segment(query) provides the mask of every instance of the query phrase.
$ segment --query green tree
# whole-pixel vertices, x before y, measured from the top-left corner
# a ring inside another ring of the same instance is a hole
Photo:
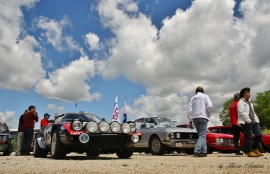
[[[262,93],[257,93],[256,99],[255,99],[253,103],[254,103],[254,108],[258,117],[259,117],[260,122],[260,126],[263,128],[270,128],[270,90],[269,90]]]
[[[230,125],[230,119],[229,112],[229,108],[230,104],[235,100],[232,98],[228,100],[223,104],[223,109],[220,113],[219,116],[220,120],[222,123],[222,125],[226,126]]]

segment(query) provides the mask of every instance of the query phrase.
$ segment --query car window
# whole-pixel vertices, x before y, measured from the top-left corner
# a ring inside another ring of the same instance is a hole
[[[85,122],[93,121],[98,122],[102,121],[101,120],[100,118],[93,114],[85,113],[67,113],[63,119],[62,121],[64,122],[67,121],[65,122],[73,121],[75,119],[79,119]]]
[[[216,133],[218,132],[218,129],[211,129],[211,131],[209,132]]]
[[[232,132],[232,128],[220,128],[220,133],[229,134],[234,134]]]
[[[6,124],[2,123],[0,123],[0,132],[8,132],[8,128]]]

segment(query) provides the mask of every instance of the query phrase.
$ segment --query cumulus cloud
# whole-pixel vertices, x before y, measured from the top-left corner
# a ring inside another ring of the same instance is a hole
[[[69,21],[67,16],[65,16],[60,20],[59,21],[52,19],[46,18],[48,17],[40,16],[37,23],[37,27],[44,30],[44,32],[41,36],[56,49],[56,50],[61,51],[67,50],[66,46],[68,46],[68,48],[74,50],[78,50],[80,49],[78,43],[76,43],[71,36],[65,36],[65,34],[63,32],[64,28],[71,25]]]
[[[102,44],[100,43],[100,39],[96,34],[89,32],[90,33],[86,34],[85,38],[85,42],[89,45],[89,48],[91,51],[96,50],[100,50],[102,48]]]
[[[48,104],[46,108],[47,111],[52,112],[52,111],[57,112],[61,112],[65,111],[65,107],[63,106],[58,106],[54,104]]]
[[[233,16],[235,3],[233,0],[224,1],[208,0],[209,1],[200,0],[192,1],[192,6],[185,11],[177,9],[174,15],[163,20],[163,25],[159,31],[151,22],[151,18],[138,11],[138,8],[133,8],[130,12],[128,6],[137,6],[135,2],[122,0],[116,1],[110,1],[102,0],[99,4],[97,9],[102,19],[103,25],[111,29],[115,36],[111,41],[110,47],[111,53],[107,60],[99,61],[97,69],[100,71],[104,78],[114,78],[120,75],[125,75],[130,81],[142,83],[146,86],[149,95],[143,95],[136,100],[133,105],[134,109],[134,115],[154,115],[174,118],[179,121],[186,115],[186,109],[188,101],[186,98],[194,95],[195,88],[200,85],[204,87],[206,92],[210,97],[214,105],[213,112],[213,117],[210,124],[215,125],[219,123],[218,115],[224,102],[232,97],[235,92],[239,92],[241,88],[248,86],[251,87],[253,93],[261,92],[269,88],[269,81],[266,81],[270,74],[270,69],[265,67],[270,63],[268,46],[270,41],[270,23],[269,19],[270,13],[270,2],[266,0],[254,1],[243,1],[240,8],[244,17],[240,19]],[[184,97],[186,102],[176,105],[169,101],[182,101]],[[177,115],[176,108],[183,108],[183,112]]]
[[[96,100],[100,99],[101,95],[100,93],[96,93],[90,94],[90,87],[87,82],[94,77],[95,73],[95,65],[93,60],[89,60],[87,56],[81,56],[80,59],[75,60],[70,63],[66,66],[63,66],[53,72],[48,74],[49,78],[44,78],[39,81],[35,87],[35,91],[46,98],[54,99],[62,101],[67,101],[67,102],[80,100],[83,101],[88,101]]]
[[[36,1],[34,0],[10,2],[5,0],[0,2],[0,26],[1,24],[0,33],[0,87],[12,90],[23,90],[31,88],[40,78],[44,77],[45,73],[44,69],[42,68],[41,57],[41,53],[37,51],[40,47],[39,44],[34,37],[29,35],[24,31],[22,22],[23,14],[20,7],[31,8]],[[31,65],[31,68],[28,67]]]

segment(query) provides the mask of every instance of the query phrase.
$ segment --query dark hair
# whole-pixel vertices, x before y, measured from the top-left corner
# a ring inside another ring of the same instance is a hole
[[[29,111],[33,108],[37,108],[36,107],[32,105],[31,106],[30,105],[28,109]]]
[[[196,89],[196,94],[199,92],[204,93],[204,89],[200,86],[199,85]]]
[[[239,93],[235,93],[234,96],[234,100],[236,100],[234,101],[239,100],[240,93],[239,95]]]
[[[244,87],[246,88],[241,89],[240,94],[240,98],[243,98],[245,93],[246,92],[250,92],[251,89],[248,87]]]

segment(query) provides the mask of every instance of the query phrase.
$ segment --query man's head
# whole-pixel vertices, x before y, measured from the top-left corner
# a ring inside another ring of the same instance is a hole
[[[50,115],[47,113],[45,113],[44,116],[45,119],[49,119]]]
[[[29,106],[28,110],[32,112],[35,112],[36,108],[36,107],[32,105],[30,106]]]
[[[28,112],[28,109],[26,109],[24,113]]]
[[[234,96],[234,101],[235,101],[239,100],[240,96],[240,94],[239,93],[235,93]]]
[[[240,98],[243,98],[247,100],[250,98],[250,90],[252,90],[248,87],[244,87],[246,88],[241,89],[240,94]]]
[[[203,87],[199,86],[196,88],[195,94],[196,93],[197,94],[199,92],[204,93],[204,91]]]

